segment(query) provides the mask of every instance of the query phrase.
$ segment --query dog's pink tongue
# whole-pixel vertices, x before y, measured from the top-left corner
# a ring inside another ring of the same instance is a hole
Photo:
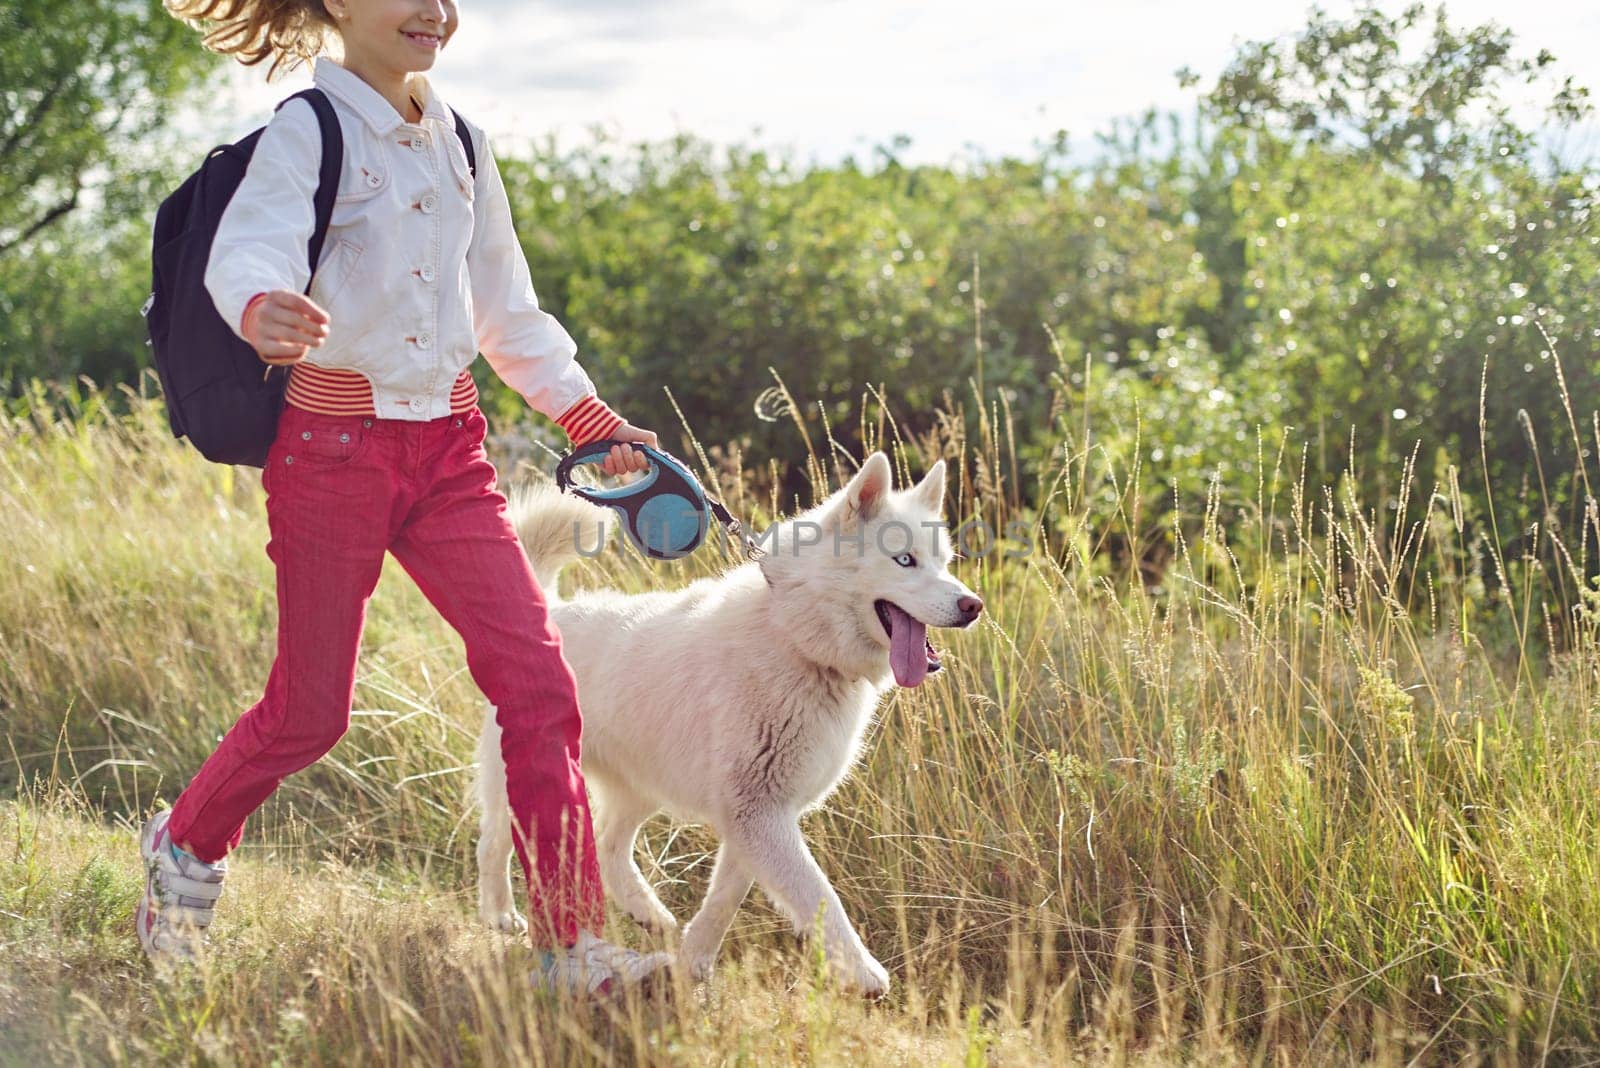
[[[910,616],[892,603],[887,603],[887,609],[892,625],[890,659],[892,669],[898,684],[904,687],[915,687],[923,681],[927,674],[926,625]]]

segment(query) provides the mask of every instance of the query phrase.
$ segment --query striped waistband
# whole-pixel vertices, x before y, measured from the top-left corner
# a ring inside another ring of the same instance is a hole
[[[370,382],[360,373],[345,369],[332,369],[302,362],[291,366],[285,396],[285,402],[303,410],[326,415],[376,415]],[[478,404],[479,394],[470,373],[464,369],[453,383],[450,396],[450,414],[464,414]]]
[[[318,414],[345,416],[376,416],[370,383],[360,373],[346,369],[330,369],[303,362],[291,365],[285,396],[286,403],[302,410]],[[555,419],[575,446],[608,437],[624,423],[624,419],[592,393],[577,401]],[[470,372],[463,370],[453,383],[450,396],[450,415],[461,415],[472,410],[479,403],[479,393]]]

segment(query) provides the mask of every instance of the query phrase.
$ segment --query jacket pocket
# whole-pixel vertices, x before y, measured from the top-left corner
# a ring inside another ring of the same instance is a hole
[[[362,254],[362,248],[347,240],[338,240],[323,257],[313,276],[310,294],[313,300],[327,310],[346,286],[354,274]]]
[[[390,169],[379,157],[379,153],[359,150],[367,146],[347,146],[345,166],[342,173],[335,204],[359,203],[376,196],[390,184]]]
[[[389,160],[381,144],[369,135],[363,134],[358,136],[347,136],[345,146],[345,159],[331,221],[331,228],[335,230],[358,222],[369,209],[371,201],[393,186],[394,180]]]

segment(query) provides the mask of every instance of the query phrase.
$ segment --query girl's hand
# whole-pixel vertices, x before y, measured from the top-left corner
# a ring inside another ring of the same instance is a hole
[[[614,476],[627,472],[647,470],[651,462],[643,455],[627,445],[613,445],[607,458],[601,465],[601,469],[605,474]],[[636,441],[654,448],[658,446],[656,434],[625,422],[609,435],[611,439],[621,442]]]
[[[285,290],[273,290],[263,294],[248,306],[241,326],[243,335],[265,362],[279,365],[299,362],[313,348],[320,347],[328,335],[329,314],[303,293]]]

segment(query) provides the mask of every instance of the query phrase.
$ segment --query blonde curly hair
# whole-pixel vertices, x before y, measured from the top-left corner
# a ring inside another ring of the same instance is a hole
[[[203,44],[218,54],[235,56],[242,63],[252,66],[270,58],[269,81],[324,52],[338,37],[335,23],[320,0],[162,0],[170,14],[204,30]]]

